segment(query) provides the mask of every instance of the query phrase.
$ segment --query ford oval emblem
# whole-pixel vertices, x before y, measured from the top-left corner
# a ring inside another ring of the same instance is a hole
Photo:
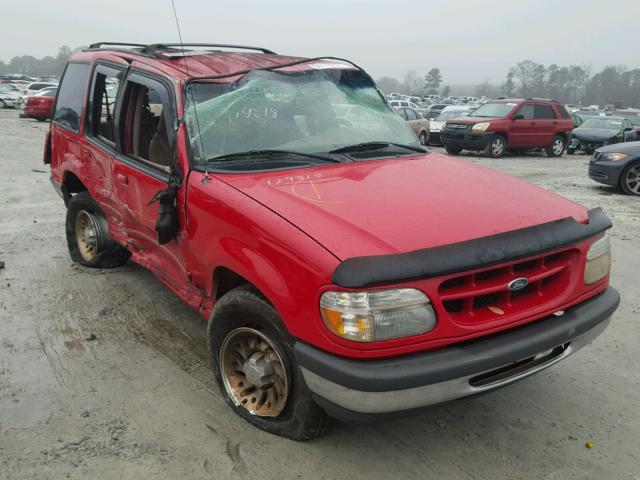
[[[507,286],[510,291],[518,291],[523,289],[528,286],[529,282],[530,281],[526,278],[523,277],[512,280]]]

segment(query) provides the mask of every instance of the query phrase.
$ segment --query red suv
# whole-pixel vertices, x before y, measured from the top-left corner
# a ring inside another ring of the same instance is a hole
[[[310,439],[323,432],[329,415],[345,419],[371,419],[415,411],[426,406],[503,387],[554,364],[583,347],[604,330],[620,299],[609,283],[610,254],[607,217],[526,182],[451,157],[426,151],[406,123],[390,108],[368,74],[350,62],[333,58],[304,59],[277,55],[268,50],[208,45],[93,45],[69,61],[59,89],[44,157],[51,166],[51,180],[67,205],[66,232],[71,259],[87,267],[108,268],[124,264],[128,258],[152,271],[165,285],[207,319],[211,363],[222,395],[235,412],[259,428],[295,439]]]
[[[553,101],[541,99],[501,99],[485,104],[470,113],[469,117],[460,118],[448,121],[440,134],[447,153],[458,154],[463,150],[482,151],[485,155],[496,158],[501,156],[508,150],[525,150],[533,148],[544,148],[549,157],[561,156],[571,139],[571,133],[574,127],[572,118],[563,106]]]

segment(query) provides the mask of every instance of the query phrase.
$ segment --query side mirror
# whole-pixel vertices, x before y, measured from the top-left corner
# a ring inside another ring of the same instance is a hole
[[[634,129],[630,127],[625,127],[624,129],[625,133],[627,131],[631,131]]]
[[[522,113],[518,113],[512,117],[512,121],[518,120],[522,120],[524,119],[524,115]]]

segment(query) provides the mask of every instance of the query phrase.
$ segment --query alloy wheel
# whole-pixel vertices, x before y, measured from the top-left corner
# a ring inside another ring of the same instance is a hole
[[[501,156],[504,150],[504,143],[502,139],[501,138],[497,138],[493,140],[491,147],[492,154],[497,157]]]
[[[636,195],[640,195],[640,164],[634,166],[628,171],[626,176],[624,180],[628,189]]]
[[[564,143],[562,139],[558,138],[557,138],[553,141],[552,145],[552,149],[553,153],[557,156],[561,155],[564,149]]]
[[[278,351],[270,339],[261,332],[252,328],[241,327],[233,330],[227,335],[220,350],[219,366],[224,385],[227,393],[236,406],[242,407],[252,415],[267,417],[277,417],[285,407],[288,394],[288,382],[283,361]]]

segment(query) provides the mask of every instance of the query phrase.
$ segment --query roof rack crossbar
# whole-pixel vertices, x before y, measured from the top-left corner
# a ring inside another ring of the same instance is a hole
[[[90,45],[89,45],[88,49],[98,49],[102,48],[103,45],[112,46],[129,46],[139,48],[144,48],[148,46],[146,44],[142,44],[126,42],[98,42]]]
[[[226,44],[191,43],[159,43],[146,46],[141,53],[155,55],[157,50],[165,48],[175,48],[180,49],[184,47],[204,47],[225,48],[260,51],[266,54],[275,54],[275,52],[266,48],[250,46]]]

